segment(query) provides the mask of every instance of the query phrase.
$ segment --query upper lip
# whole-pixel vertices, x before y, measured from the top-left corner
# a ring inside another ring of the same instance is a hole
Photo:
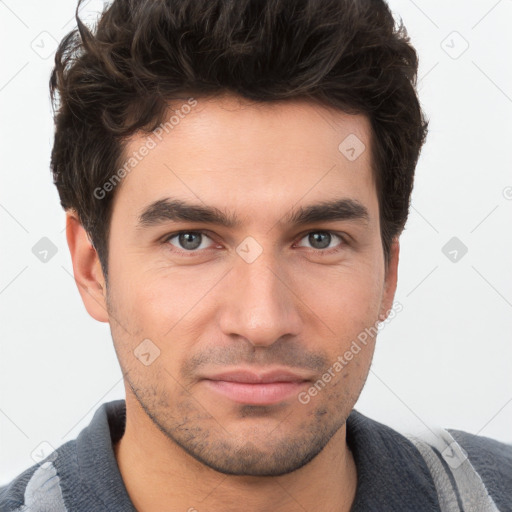
[[[300,382],[310,380],[309,377],[285,369],[263,370],[259,371],[242,369],[233,369],[235,370],[227,371],[204,377],[204,379],[209,380],[249,383],[263,383],[286,382]]]

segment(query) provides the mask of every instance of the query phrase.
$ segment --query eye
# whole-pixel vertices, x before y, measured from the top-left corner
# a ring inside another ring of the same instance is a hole
[[[344,245],[345,241],[341,236],[328,231],[312,231],[305,235],[301,240],[306,240],[310,245],[313,249],[322,252],[332,252],[330,251],[326,251],[326,249],[334,249],[334,251],[338,250],[342,246]],[[336,245],[331,246],[331,242],[342,241]],[[304,246],[300,242],[298,246]]]
[[[198,252],[195,250],[199,250],[208,248],[207,240],[212,240],[204,232],[196,231],[185,231],[173,234],[167,237],[164,241],[169,243],[181,251],[190,252]]]
[[[166,244],[173,246],[173,251],[184,253],[194,254],[212,247],[214,241],[204,231],[181,231],[167,236],[163,241]],[[346,244],[346,240],[340,235],[327,231],[311,231],[301,238],[297,246],[309,247],[301,241],[306,241],[311,249],[320,254],[337,252]]]

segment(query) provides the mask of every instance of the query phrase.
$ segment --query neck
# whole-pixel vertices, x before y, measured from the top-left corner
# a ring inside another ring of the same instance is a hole
[[[216,471],[199,462],[161,432],[146,415],[135,400],[129,400],[127,395],[126,406],[126,426],[123,438],[113,447],[122,478],[135,508],[140,512],[160,512],[164,510],[180,510],[194,512],[232,512],[239,511],[242,503],[244,511],[251,512],[270,510],[278,512],[290,512],[300,510],[316,510],[320,502],[325,512],[349,512],[355,496],[357,484],[357,474],[354,459],[346,441],[346,425],[342,426],[318,455],[303,467],[291,473],[275,477],[260,477],[227,475]]]

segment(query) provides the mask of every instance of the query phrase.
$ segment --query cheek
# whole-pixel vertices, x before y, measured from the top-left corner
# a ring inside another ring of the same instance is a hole
[[[174,296],[182,294],[179,283],[160,275],[153,262],[142,253],[119,250],[123,243],[119,242],[112,249],[110,256],[110,261],[114,262],[109,273],[109,281],[111,282],[112,296],[118,314],[122,315],[129,320],[134,320],[153,315],[161,319],[163,313],[173,309],[168,307],[172,302]]]
[[[179,333],[181,348],[189,338],[183,335],[191,329],[195,332],[213,314],[215,299],[214,288],[225,272],[226,268],[196,267],[192,266],[176,268],[171,267],[168,261],[151,262],[137,255],[130,262],[128,258],[116,267],[111,277],[113,315],[125,324],[130,334],[135,333],[140,337],[153,339],[163,347],[168,346]]]
[[[300,273],[300,278],[295,284],[298,295],[312,311],[334,331],[353,334],[377,320],[380,308],[383,286],[383,273],[379,267],[375,265],[366,264],[357,266],[332,268],[324,267]]]

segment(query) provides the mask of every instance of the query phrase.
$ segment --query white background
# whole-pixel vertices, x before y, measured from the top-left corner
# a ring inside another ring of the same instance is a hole
[[[394,0],[389,3],[395,15],[401,16],[420,56],[419,97],[430,120],[429,137],[418,165],[410,219],[401,240],[401,258],[397,299],[404,309],[382,330],[368,382],[355,409],[404,432],[435,424],[512,442],[512,156],[512,66],[512,0],[444,1]],[[79,434],[101,402],[125,397],[122,380],[107,324],[96,323],[85,311],[71,274],[72,268],[63,230],[64,218],[49,169],[53,127],[47,86],[56,43],[74,27],[75,2],[61,0],[48,2],[0,0],[0,45],[3,60],[0,72],[1,150],[0,219],[1,223],[0,298],[1,330],[0,376],[0,483],[4,483],[35,462],[30,455],[48,449],[44,442],[56,447]],[[57,247],[57,254],[44,264],[31,251],[42,237],[48,237]],[[454,264],[441,250],[455,236],[467,246],[468,252]],[[87,12],[100,10],[102,2],[86,1],[82,18],[89,19]]]

